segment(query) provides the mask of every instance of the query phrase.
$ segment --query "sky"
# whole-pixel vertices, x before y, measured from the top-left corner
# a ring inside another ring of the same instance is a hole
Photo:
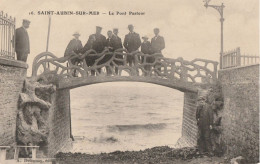
[[[119,28],[119,36],[123,39],[128,32],[127,25],[132,23],[135,27],[135,31],[142,36],[147,35],[151,39],[153,36],[153,28],[160,28],[160,35],[165,38],[166,47],[163,51],[164,56],[170,58],[175,58],[182,57],[187,60],[192,60],[196,58],[203,58],[218,61],[220,50],[220,15],[215,9],[211,8],[206,9],[202,0],[127,0],[107,0],[103,1],[99,0],[41,0],[0,0],[0,9],[9,15],[16,17],[16,26],[20,27],[24,18],[29,19],[31,23],[28,31],[30,39],[31,52],[28,58],[29,69],[27,74],[30,75],[32,62],[35,57],[42,52],[46,51],[46,45],[48,25],[48,15],[37,15],[37,11],[99,11],[100,13],[133,11],[136,12],[145,12],[145,16],[136,16],[100,15],[90,16],[52,15],[51,22],[49,51],[58,57],[62,57],[68,43],[72,38],[72,34],[77,31],[81,34],[80,39],[85,45],[89,35],[94,33],[96,25],[103,27],[102,34],[106,36],[106,32],[114,28]],[[240,46],[242,54],[253,55],[259,54],[259,0],[211,0],[210,4],[219,5],[223,2],[225,6],[224,11],[224,50],[228,51]],[[36,15],[28,15],[32,10]]]

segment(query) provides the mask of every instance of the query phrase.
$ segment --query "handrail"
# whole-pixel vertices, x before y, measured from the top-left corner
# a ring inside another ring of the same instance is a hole
[[[144,54],[141,52],[137,51],[130,53],[123,49],[119,49],[114,52],[109,52],[106,48],[103,52],[99,53],[93,50],[89,50],[83,54],[72,54],[69,56],[58,58],[50,52],[44,52],[38,55],[34,60],[32,70],[32,77],[39,77],[44,75],[51,74],[56,76],[61,79],[66,78],[75,78],[73,74],[76,70],[78,78],[91,76],[91,71],[94,71],[96,76],[104,76],[108,75],[107,70],[111,72],[110,76],[121,76],[121,73],[116,73],[115,69],[119,69],[119,72],[125,71],[128,72],[129,76],[139,76],[154,77],[172,80],[181,80],[185,82],[200,83],[210,83],[217,80],[217,67],[218,63],[214,61],[203,59],[195,59],[191,61],[184,60],[183,58],[171,59],[173,58],[165,58],[161,53],[151,54]],[[127,60],[127,56],[133,56],[134,62],[132,66],[128,65]],[[88,66],[87,62],[89,57],[94,57],[95,59],[93,64]],[[80,64],[76,65],[71,62],[74,59],[80,59]],[[45,66],[49,64],[49,67]]]

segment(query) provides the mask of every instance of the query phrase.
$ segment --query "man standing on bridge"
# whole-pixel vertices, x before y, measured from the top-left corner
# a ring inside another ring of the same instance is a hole
[[[134,27],[131,23],[129,26],[128,24],[129,34],[125,35],[124,44],[124,46],[128,51],[130,53],[135,51],[138,50],[141,45],[141,40],[139,34],[134,32]],[[132,56],[128,55],[127,57],[127,61],[129,64],[129,66],[133,66],[132,65],[134,61],[134,56]]]
[[[83,47],[82,52],[83,53],[84,53],[91,48],[92,49],[96,51],[97,53],[101,53],[105,48],[106,44],[106,38],[105,36],[101,34],[102,30],[102,27],[98,26],[96,26],[96,33],[89,36],[89,38],[85,46]],[[87,56],[86,58],[86,62],[89,67],[93,66],[97,58],[100,58],[97,56]],[[91,75],[94,76],[95,74],[95,70],[91,70]],[[97,69],[100,74],[101,70],[101,69],[99,68]]]
[[[26,62],[27,60],[28,54],[30,53],[30,49],[29,36],[27,31],[28,27],[29,29],[30,21],[26,19],[23,19],[22,27],[16,29],[15,34],[15,49],[17,56],[17,60],[23,61]]]
[[[165,42],[163,37],[159,35],[160,30],[158,29],[160,28],[154,28],[154,32],[155,36],[152,38],[151,43],[152,53],[161,53],[161,52],[165,47]]]
[[[212,155],[211,135],[211,133],[210,135],[213,124],[213,112],[209,105],[207,104],[205,96],[200,96],[198,99],[198,103],[196,111],[196,117],[198,128],[198,148],[201,154],[202,153],[206,153]]]

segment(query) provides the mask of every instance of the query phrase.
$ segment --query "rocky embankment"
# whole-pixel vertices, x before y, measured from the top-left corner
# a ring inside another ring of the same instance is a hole
[[[203,163],[208,164],[220,164],[229,163],[221,157],[209,157],[199,154],[197,149],[188,147],[184,148],[175,149],[167,146],[163,146],[161,147],[155,147],[150,149],[146,149],[142,151],[127,151],[123,152],[121,151],[117,151],[110,153],[93,154],[77,153],[58,153],[55,157],[60,164],[81,164],[86,163],[97,164],[101,163],[112,164],[122,164],[120,163],[129,164],[159,164],[157,163],[172,164],[174,163],[179,164],[194,164],[198,163],[203,164]]]

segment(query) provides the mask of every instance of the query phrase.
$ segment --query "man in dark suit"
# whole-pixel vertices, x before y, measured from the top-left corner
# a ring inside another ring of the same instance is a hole
[[[102,27],[98,26],[96,26],[96,33],[89,36],[93,38],[94,38],[94,42],[92,44],[92,49],[94,49],[97,53],[101,53],[104,49],[106,45],[106,38],[105,36],[101,34],[102,30]]]
[[[72,51],[73,52],[77,54],[79,54],[82,49],[83,48],[82,43],[79,39],[80,34],[77,32],[76,31],[73,35],[74,37],[69,43],[66,48],[64,55],[64,56],[68,56],[72,55]]]
[[[23,61],[26,62],[27,60],[28,55],[30,52],[30,47],[29,36],[27,30],[29,28],[30,22],[29,20],[24,19],[21,27],[17,29],[16,28],[15,35],[15,49],[17,56],[17,60]]]
[[[114,51],[114,44],[115,44],[113,39],[111,38],[113,38],[113,34],[111,30],[110,29],[107,33],[108,38],[106,40],[106,49],[107,47],[109,51],[112,52]],[[101,65],[103,63],[109,62],[107,61],[110,60],[112,56],[111,54],[106,54],[102,60],[100,61]],[[112,65],[111,67],[107,66],[106,65],[106,69],[107,75],[111,75],[112,73],[111,69]]]
[[[203,96],[199,96],[198,101],[198,103],[196,111],[196,117],[198,128],[198,148],[201,153],[209,153],[211,156],[212,152],[211,136],[211,132],[213,125],[213,113],[212,109],[207,103],[207,97]]]
[[[164,39],[163,37],[159,35],[159,28],[155,28],[154,31],[155,36],[153,37],[151,41],[151,45],[152,53],[161,53],[161,51],[165,48],[165,44]]]
[[[119,32],[117,28],[114,28],[113,31],[112,41],[113,39],[114,41],[113,49],[114,51],[118,49],[123,48],[121,39],[122,38],[118,37],[118,34]],[[123,59],[123,56],[118,54],[115,56],[117,59]],[[115,61],[115,62],[118,66],[123,65],[123,62],[117,61]],[[118,67],[115,67],[115,73],[118,75],[119,74]]]
[[[105,36],[101,34],[102,30],[102,27],[98,26],[96,26],[96,33],[89,36],[89,38],[85,46],[83,47],[82,52],[83,53],[85,53],[87,50],[92,49],[96,51],[97,53],[101,53],[104,49],[106,45],[106,40]],[[91,67],[95,62],[95,60],[99,57],[95,56],[87,56],[85,59],[88,66]],[[93,76],[95,75],[95,71],[93,70],[91,70],[91,75]],[[101,72],[101,69],[98,69],[99,72]]]
[[[119,33],[117,28],[114,28],[113,30],[113,34],[112,38],[114,41],[113,49],[116,50],[122,48],[123,48],[121,39],[122,38],[118,37],[118,33]]]
[[[66,48],[64,55],[65,57],[68,56],[73,56],[73,54],[79,54],[81,52],[82,48],[83,48],[82,43],[79,39],[80,34],[77,32],[76,31],[73,35],[74,37],[69,43]],[[81,60],[77,58],[72,58],[74,59],[69,59],[71,60],[71,64],[76,65],[78,65],[81,61]],[[76,70],[73,71],[73,76],[77,77],[76,76]]]
[[[148,37],[146,36],[144,36],[142,37],[143,41],[141,45],[141,51],[143,54],[150,55],[151,53],[151,44],[149,40],[148,42]],[[147,56],[146,59],[146,63],[152,63],[153,61],[152,62],[152,57]],[[145,65],[144,68],[146,71],[150,71],[151,70],[151,66],[149,65]],[[144,63],[144,58],[146,57],[142,56],[141,59],[142,63]],[[144,74],[145,76],[148,75],[146,72]]]
[[[128,24],[128,28],[130,32],[128,33],[130,34],[125,35],[124,44],[124,46],[130,53],[134,51],[138,50],[141,45],[141,40],[139,34],[134,32],[134,26],[130,24],[129,26]],[[134,63],[134,58],[135,57],[127,55],[129,56],[127,56],[127,61],[129,64],[129,66],[132,66],[133,61]]]

